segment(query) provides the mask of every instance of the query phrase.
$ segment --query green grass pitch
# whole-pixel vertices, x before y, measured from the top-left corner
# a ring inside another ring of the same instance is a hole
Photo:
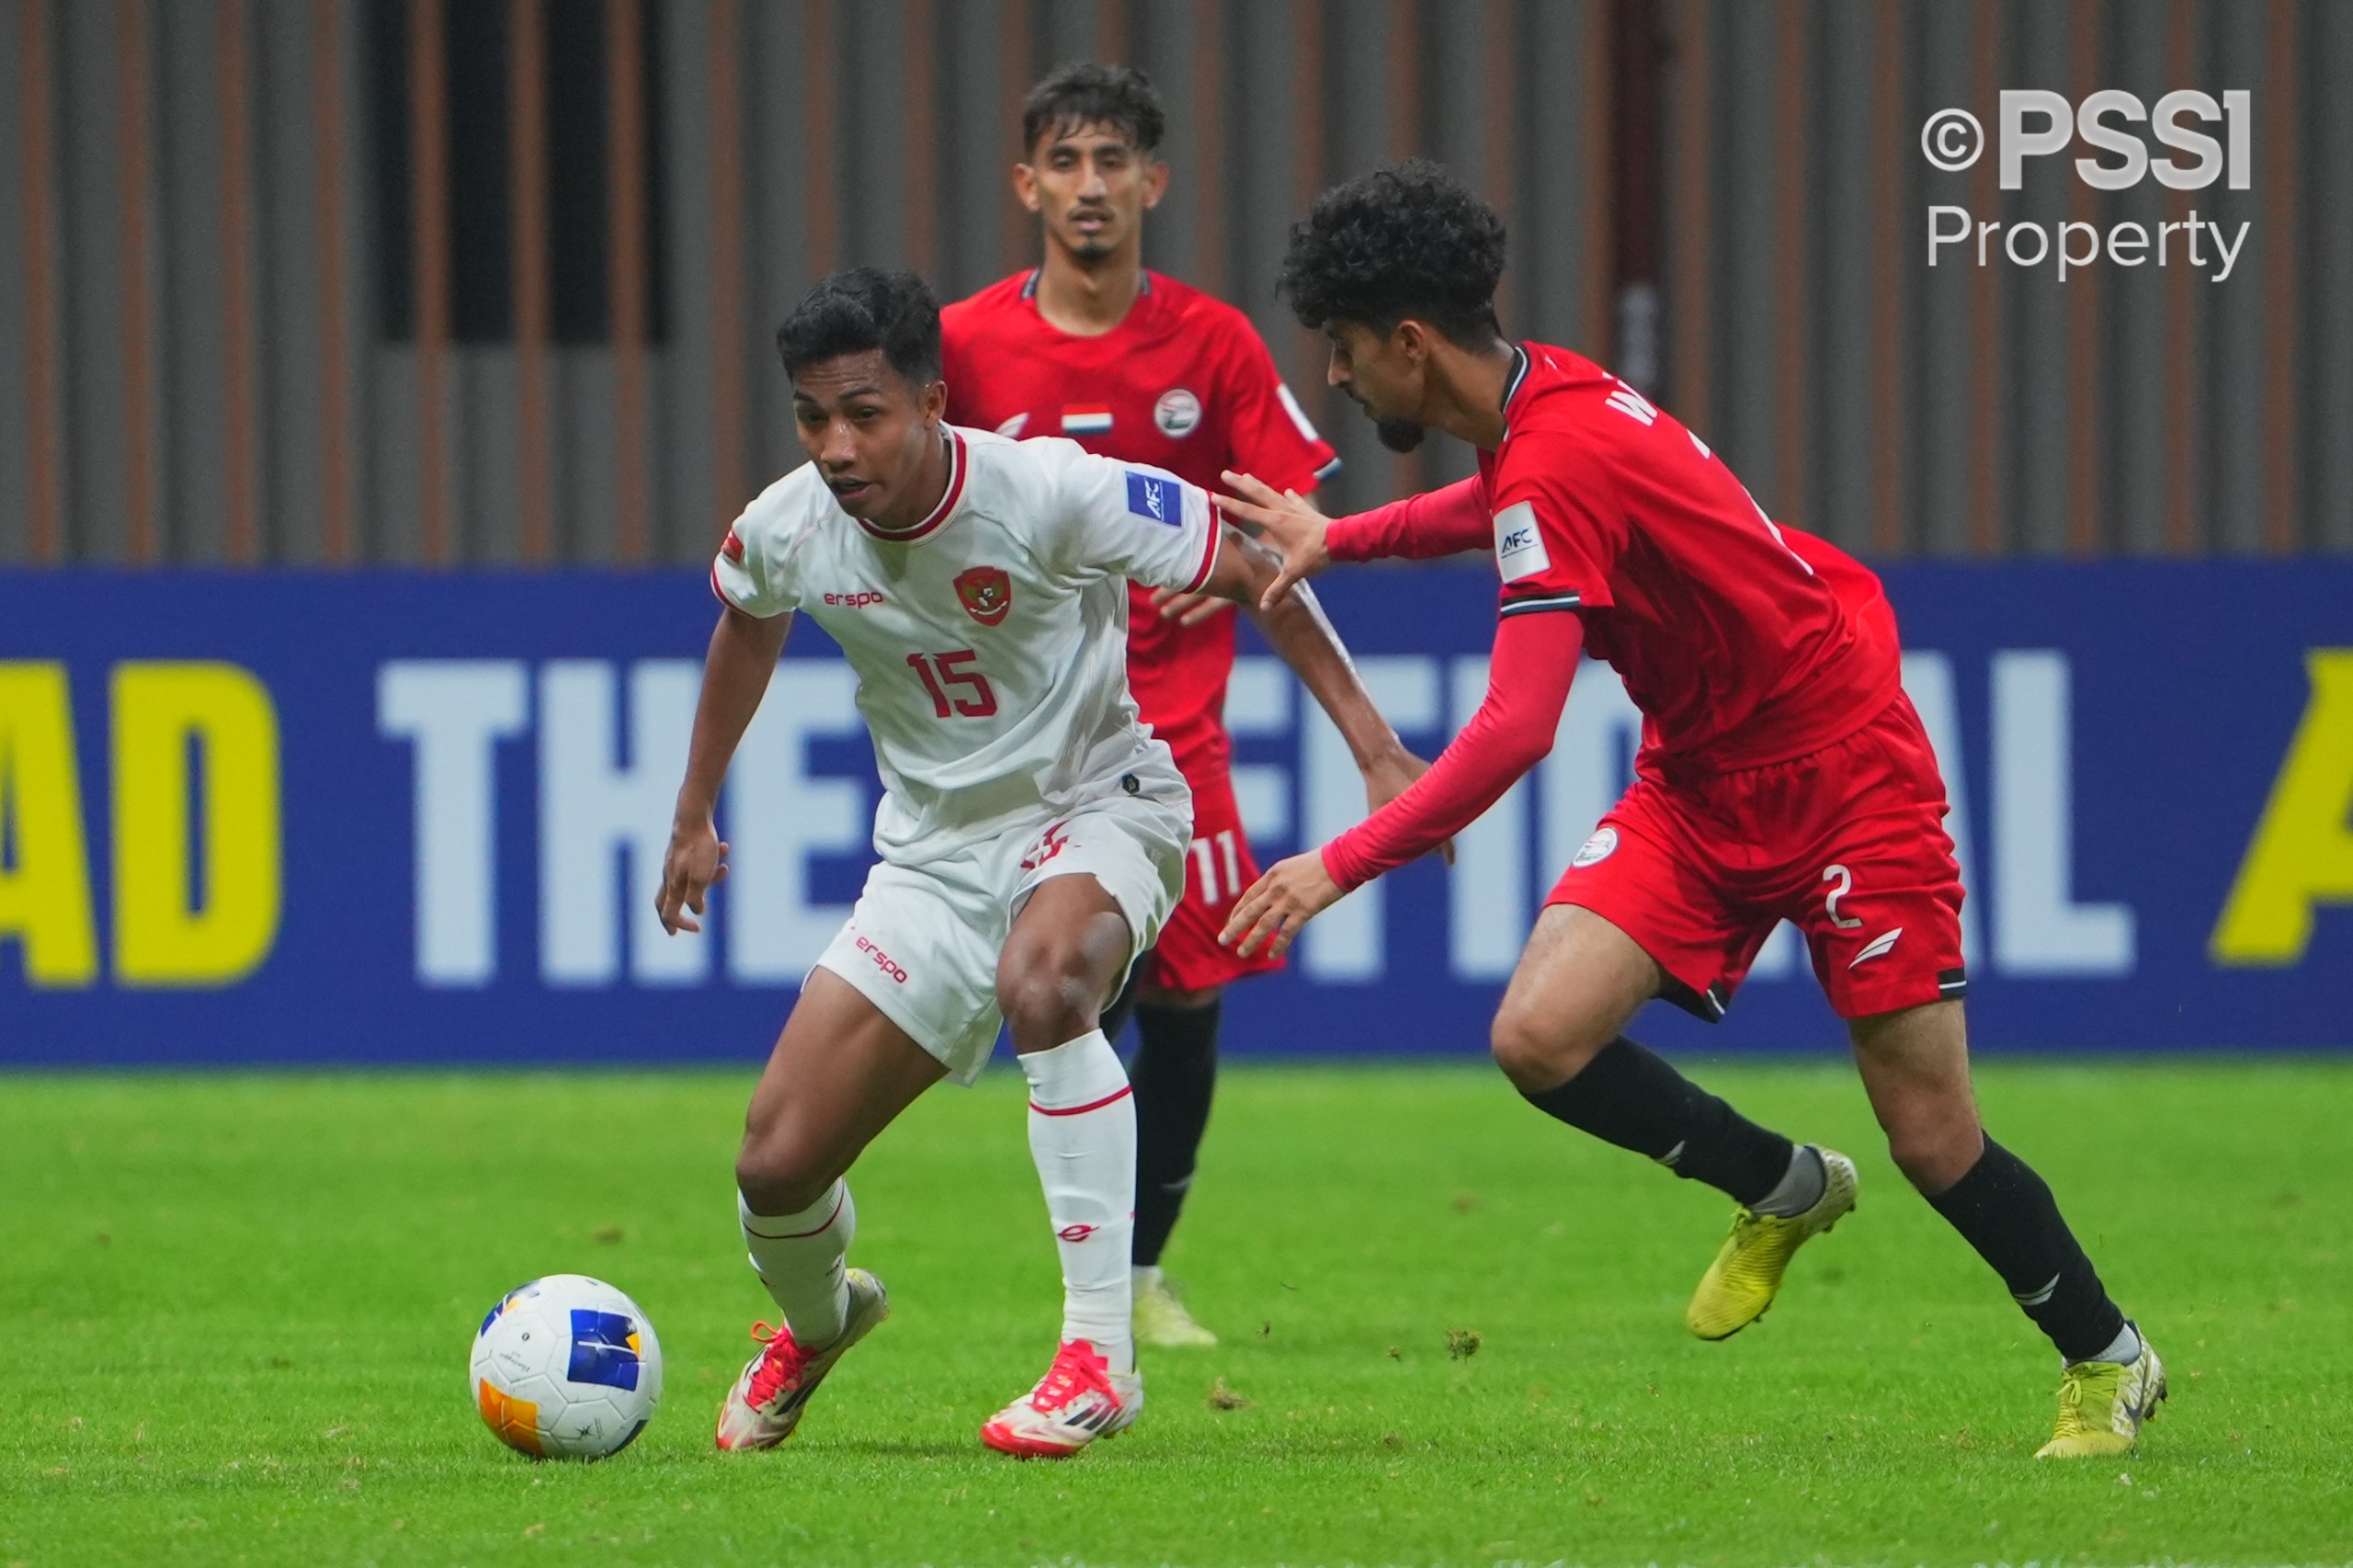
[[[1991,1064],[1980,1075],[1989,1124],[2046,1172],[2112,1285],[2170,1363],[2174,1400],[2130,1461],[2039,1467],[2056,1365],[1990,1274],[1900,1181],[1844,1066],[1701,1065],[1698,1074],[1765,1119],[1855,1153],[1864,1176],[1859,1212],[1802,1255],[1773,1313],[1721,1346],[1689,1339],[1679,1312],[1729,1217],[1722,1199],[1544,1120],[1483,1067],[1230,1070],[1192,1206],[1168,1263],[1222,1347],[1147,1357],[1150,1405],[1137,1430],[1068,1464],[1014,1463],[978,1447],[977,1424],[1043,1369],[1059,1307],[1054,1259],[1026,1150],[1017,1074],[927,1096],[860,1165],[858,1258],[892,1286],[895,1316],[841,1366],[794,1442],[765,1457],[714,1454],[709,1417],[767,1303],[739,1254],[728,1175],[748,1074],[0,1078],[0,1308],[12,1354],[0,1385],[0,1566],[85,1562],[1495,1563],[2278,1563],[2353,1560],[2352,1162],[2344,1152],[2353,1062]],[[607,1277],[649,1310],[668,1355],[666,1403],[635,1449],[600,1466],[529,1462],[496,1446],[469,1403],[464,1357],[481,1312],[506,1287],[563,1269]]]

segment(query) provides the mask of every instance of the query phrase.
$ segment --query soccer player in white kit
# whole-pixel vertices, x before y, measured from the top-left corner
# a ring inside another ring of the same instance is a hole
[[[659,903],[665,927],[692,930],[726,864],[711,814],[731,756],[762,698],[795,612],[813,618],[847,653],[885,789],[873,832],[879,859],[849,919],[810,972],[754,1095],[736,1169],[740,1219],[753,1264],[782,1314],[722,1403],[716,1437],[722,1449],[771,1448],[791,1435],[821,1378],[888,1312],[881,1283],[844,1261],[856,1222],[845,1173],[868,1142],[941,1076],[970,1084],[1007,1024],[1030,1090],[1029,1135],[1063,1266],[1066,1300],[1058,1351],[1044,1379],[983,1426],[984,1443],[1017,1456],[1064,1457],[1133,1423],[1143,1401],[1131,1330],[1130,1245],[1135,1160],[1133,1108],[1124,1072],[1097,1016],[1183,892],[1191,798],[1167,748],[1141,725],[1126,686],[1126,582],[1256,601],[1279,563],[1223,522],[1206,494],[1163,472],[1093,456],[1063,438],[1019,441],[945,425],[938,303],[915,274],[862,268],[824,278],[778,331],[807,462],[767,488],[732,527],[711,573],[724,608],[712,638]],[[1268,637],[1350,741],[1375,807],[1402,791],[1425,766],[1401,747],[1312,602],[1267,623]]]

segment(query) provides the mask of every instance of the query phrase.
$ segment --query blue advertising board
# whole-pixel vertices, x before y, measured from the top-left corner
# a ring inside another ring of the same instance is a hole
[[[705,937],[665,937],[650,912],[713,607],[699,574],[230,574],[0,573],[0,1064],[682,1061],[758,1057],[862,880],[876,785],[846,665],[814,628],[800,628],[732,777],[722,816],[735,867]],[[2295,562],[1909,564],[1885,574],[1905,632],[1907,685],[1944,762],[1967,885],[1972,1031],[1980,1050],[2345,1048],[2353,1030],[2353,562]],[[1627,778],[1637,718],[1608,668],[1586,666],[1552,756],[1460,839],[1457,865],[1416,864],[1349,898],[1311,926],[1288,971],[1235,988],[1227,1036],[1236,1053],[1472,1054],[1545,891]],[[1431,756],[1478,705],[1495,618],[1487,568],[1342,571],[1320,591],[1407,743]],[[1231,690],[1239,799],[1262,861],[1321,841],[1364,809],[1345,746],[1277,663],[1250,647]],[[1639,1030],[1667,1046],[1778,1051],[1833,1050],[1843,1039],[1785,929],[1719,1026],[1654,1006]]]

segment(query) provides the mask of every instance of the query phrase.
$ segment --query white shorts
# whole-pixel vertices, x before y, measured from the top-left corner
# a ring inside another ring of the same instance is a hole
[[[881,862],[873,866],[849,919],[816,961],[855,987],[963,1085],[977,1078],[993,1050],[1002,1022],[995,971],[1012,922],[1039,883],[1065,874],[1091,874],[1116,901],[1131,931],[1130,962],[1152,945],[1184,892],[1190,804],[1180,780],[1172,794],[1154,778],[1150,793],[1114,794],[1079,808],[1070,815],[1005,832],[916,867]]]

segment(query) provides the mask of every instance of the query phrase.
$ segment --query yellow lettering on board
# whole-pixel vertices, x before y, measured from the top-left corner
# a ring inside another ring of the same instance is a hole
[[[97,948],[66,667],[55,663],[0,662],[0,943],[13,937],[21,943],[25,980],[35,988],[86,988],[97,978]]]
[[[2306,658],[2312,693],[2209,945],[2214,962],[2231,966],[2291,965],[2303,960],[2310,939],[2315,904],[2353,903],[2353,649],[2309,649]]]
[[[116,973],[120,983],[144,986],[208,986],[232,983],[257,969],[273,947],[281,911],[281,840],[278,733],[274,704],[265,686],[247,669],[219,663],[136,662],[115,665],[112,683]]]

